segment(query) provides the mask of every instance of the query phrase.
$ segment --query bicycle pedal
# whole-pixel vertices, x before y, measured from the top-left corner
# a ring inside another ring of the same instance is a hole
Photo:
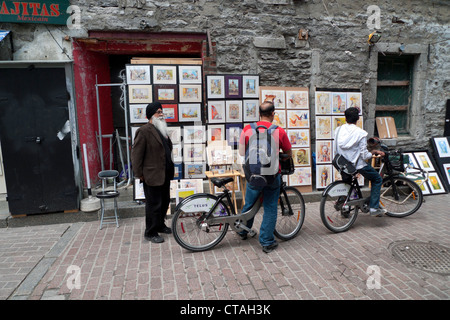
[[[257,233],[252,229],[248,232],[248,236],[254,238],[252,237],[256,236]]]

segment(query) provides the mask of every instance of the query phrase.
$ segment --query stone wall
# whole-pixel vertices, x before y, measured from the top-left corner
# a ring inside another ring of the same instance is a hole
[[[72,37],[87,36],[88,30],[129,31],[144,31],[209,32],[215,47],[216,66],[219,73],[256,73],[260,75],[261,86],[306,86],[310,88],[312,106],[314,102],[314,88],[353,88],[362,90],[364,114],[369,135],[373,133],[374,104],[377,73],[369,54],[368,35],[374,30],[367,25],[371,13],[366,11],[370,4],[366,1],[340,0],[169,0],[162,1],[144,0],[71,0],[72,4],[80,6],[81,12],[81,29],[71,31],[63,27],[8,24],[0,28],[13,30],[14,56],[15,60],[42,59],[64,60],[71,56],[71,47],[64,38],[68,35]],[[418,103],[412,115],[421,121],[412,122],[418,127],[411,128],[410,136],[402,139],[401,144],[427,148],[429,137],[443,135],[445,100],[450,98],[449,61],[449,28],[448,1],[417,0],[407,1],[373,1],[380,9],[380,29],[382,33],[381,43],[425,46],[426,68],[421,71],[421,83],[416,84]]]

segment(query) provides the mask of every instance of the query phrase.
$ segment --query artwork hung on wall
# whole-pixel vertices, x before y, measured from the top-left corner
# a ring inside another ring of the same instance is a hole
[[[148,119],[146,117],[146,104],[130,104],[129,106],[130,118],[130,122],[131,124],[138,123],[147,123]]]
[[[288,137],[291,143],[292,147],[309,147],[310,145],[310,139],[309,130],[307,129],[288,129],[287,131]]]
[[[230,76],[225,76],[225,98],[230,99],[237,99],[242,98],[242,76],[236,75],[228,75]]]
[[[178,105],[176,104],[162,104],[162,107],[164,115],[166,122],[178,122]]]
[[[291,91],[287,90],[286,93],[286,105],[287,109],[309,109],[309,106],[308,91]]]
[[[226,121],[229,122],[242,122],[242,100],[227,100],[226,103]]]
[[[316,92],[315,95],[315,109],[316,115],[321,114],[332,114],[331,101],[331,92]]]
[[[183,170],[184,168],[182,163],[175,163],[174,166],[174,180],[179,180],[183,178]]]
[[[309,118],[309,110],[287,110],[287,116],[288,128],[309,128],[310,119]]]
[[[173,158],[173,162],[176,163],[180,163],[183,161],[182,150],[182,145],[180,144],[173,144],[172,154]]]
[[[204,188],[203,187],[203,180],[201,179],[181,179],[180,182],[180,188],[183,189],[189,188],[193,188],[195,189],[195,193],[203,193]]]
[[[332,119],[332,136],[333,140],[336,134],[336,129],[340,126],[346,123],[346,121],[345,116],[333,116]]]
[[[309,166],[311,165],[310,160],[310,149],[308,148],[292,148],[292,154],[294,165],[295,166]]]
[[[450,157],[450,148],[449,143],[446,137],[438,137],[440,138],[435,137],[434,140],[438,154],[440,158]]]
[[[181,143],[181,127],[168,127],[167,129],[169,138],[170,138],[173,144],[176,144]]]
[[[259,96],[259,76],[257,75],[243,75],[242,79],[242,88],[243,92],[242,97],[245,98],[258,98]]]
[[[284,109],[286,108],[285,97],[285,91],[283,90],[269,89],[261,89],[261,102],[268,101],[273,102],[274,105],[276,109]]]
[[[206,163],[202,162],[204,163],[185,163],[185,177],[188,178],[205,178],[206,176]]]
[[[202,81],[202,73],[201,66],[181,65],[179,67],[178,65],[179,83],[182,84],[190,84],[201,83]]]
[[[240,136],[243,128],[243,125],[239,123],[229,123],[231,124],[226,124],[226,139],[229,145],[234,146],[238,145],[239,143]]]
[[[274,119],[273,124],[274,124],[283,128],[285,128],[287,127],[286,122],[286,110],[279,109],[275,109],[274,115]]]
[[[332,152],[332,144],[331,140],[317,140],[316,143],[316,162],[319,164],[327,163],[331,163],[333,157]]]
[[[292,186],[307,186],[312,184],[312,179],[311,168],[309,167],[299,167],[294,169],[294,173],[291,175],[289,175],[289,185]]]
[[[178,67],[169,65],[165,66],[154,65],[153,68],[153,84],[177,84],[177,68]]]
[[[344,114],[345,110],[346,110],[347,98],[346,93],[339,93],[333,92],[332,95],[332,113],[335,114]]]
[[[253,99],[251,100],[243,100],[243,115],[244,121],[258,121],[259,119],[259,100]]]
[[[347,94],[347,98],[346,109],[353,107],[358,108],[360,111],[360,116],[362,113],[362,96],[360,92],[348,92]]]
[[[147,104],[152,102],[153,100],[152,98],[153,94],[152,89],[152,85],[130,85],[128,86],[129,90],[129,102],[130,104],[134,103],[138,104],[139,103],[145,103]]]
[[[224,99],[225,97],[225,77],[220,75],[214,75],[216,76],[208,75],[206,79],[207,83],[207,99]]]
[[[185,163],[199,163],[206,160],[205,145],[206,144],[192,144],[186,143],[184,144],[183,153],[184,157],[183,158]]]
[[[178,111],[179,122],[186,122],[201,121],[201,104],[184,104],[180,103],[179,106],[179,113]]]
[[[317,165],[316,176],[316,188],[318,189],[322,189],[324,188],[332,182],[332,165]]]
[[[154,97],[154,101],[157,101],[161,103],[177,103],[178,101],[178,89],[176,85],[154,85],[153,88],[155,94]]]
[[[332,134],[332,130],[331,117],[329,116],[320,116],[316,115],[316,139],[330,139],[333,137]]]
[[[225,101],[223,100],[209,100],[208,103],[208,122],[211,123],[224,123],[226,120],[225,105]]]
[[[184,144],[193,143],[202,143],[206,142],[206,137],[205,126],[201,125],[202,126],[184,126],[183,131]]]
[[[190,85],[185,84],[187,85],[180,85],[179,100],[181,102],[189,102],[193,103],[202,101],[202,98],[201,85],[196,85],[188,84]]]
[[[151,82],[150,65],[126,65],[126,75],[127,83],[128,85],[147,84],[151,84]]]
[[[208,125],[208,141],[220,141],[225,140],[225,126],[223,125]]]

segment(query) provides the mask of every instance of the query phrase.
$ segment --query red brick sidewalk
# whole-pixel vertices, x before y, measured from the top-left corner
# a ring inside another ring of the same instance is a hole
[[[270,254],[263,253],[257,238],[243,241],[230,231],[220,245],[210,251],[199,253],[191,253],[179,247],[171,235],[164,235],[166,241],[160,245],[147,242],[143,238],[144,218],[127,219],[120,221],[120,227],[108,226],[99,231],[99,222],[85,222],[29,296],[22,298],[35,299],[153,299],[175,300],[194,299],[204,300],[227,299],[238,300],[283,299],[432,299],[448,300],[450,296],[450,276],[436,274],[409,267],[394,259],[388,248],[394,241],[406,240],[431,241],[450,248],[450,195],[428,196],[420,211],[411,216],[401,219],[386,217],[376,218],[361,214],[352,228],[347,233],[335,234],[330,232],[323,226],[319,216],[318,203],[308,203],[306,220],[300,234],[293,240],[280,243],[279,247]],[[380,289],[370,289],[367,284],[371,274],[368,270],[369,266],[377,266],[380,272]],[[79,289],[75,287],[76,270],[80,271]]]

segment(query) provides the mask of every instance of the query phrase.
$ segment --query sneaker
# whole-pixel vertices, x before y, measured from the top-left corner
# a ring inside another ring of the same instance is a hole
[[[263,252],[268,253],[272,252],[272,251],[278,247],[278,244],[275,240],[273,243],[267,246],[263,246],[262,248]]]
[[[154,243],[160,243],[164,242],[164,239],[160,236],[157,234],[158,235],[150,236],[146,236],[146,235],[144,236],[146,240],[151,242]]]
[[[158,232],[166,234],[170,234],[172,233],[172,229],[166,226],[165,226]]]
[[[371,216],[380,217],[387,212],[387,210],[382,208],[370,208],[370,214]]]

